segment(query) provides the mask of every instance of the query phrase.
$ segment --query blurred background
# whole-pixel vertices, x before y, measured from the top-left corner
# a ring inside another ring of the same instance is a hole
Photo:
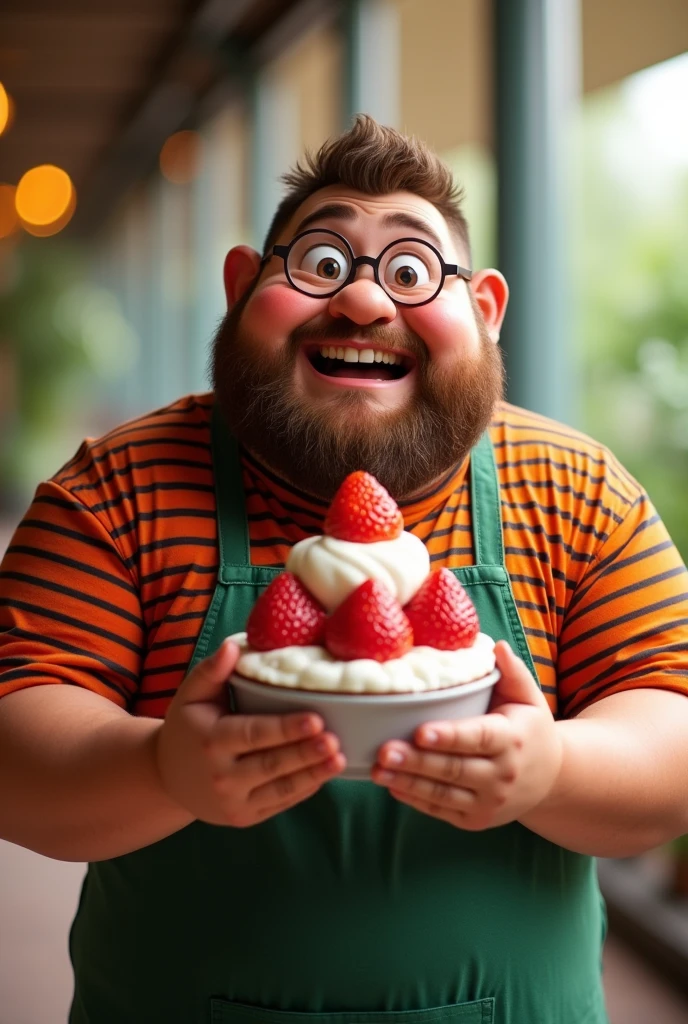
[[[207,390],[208,345],[223,312],[222,261],[229,246],[245,242],[259,248],[280,193],[279,175],[304,152],[346,127],[357,110],[422,138],[441,154],[464,185],[476,266],[497,265],[513,288],[504,336],[510,400],[575,425],[608,444],[650,493],[685,558],[688,553],[688,114],[688,2],[682,0],[272,0],[4,0],[0,12],[0,553],[39,481],[72,457],[81,440],[191,391]],[[688,840],[638,859],[599,864],[611,922],[606,972],[612,1024],[688,1021]],[[0,843],[0,1024],[51,1024],[65,1020],[71,987],[65,942],[83,871]]]

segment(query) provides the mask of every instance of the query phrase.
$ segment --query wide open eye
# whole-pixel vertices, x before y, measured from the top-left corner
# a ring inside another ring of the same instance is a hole
[[[350,264],[348,255],[330,243],[319,243],[314,245],[302,255],[296,257],[296,265],[292,265],[290,260],[290,272],[301,277],[306,276],[310,279],[318,279],[317,283],[325,286],[340,283],[347,279],[350,269]]]
[[[420,257],[411,253],[401,253],[394,254],[387,264],[384,272],[385,284],[390,288],[396,291],[410,291],[416,289],[426,289],[431,282],[431,277],[428,267]]]

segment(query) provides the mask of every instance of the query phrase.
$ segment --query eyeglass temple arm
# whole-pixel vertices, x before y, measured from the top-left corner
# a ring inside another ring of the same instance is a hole
[[[455,264],[444,264],[444,270],[445,274],[459,276],[465,279],[466,281],[470,281],[472,277],[472,271]]]

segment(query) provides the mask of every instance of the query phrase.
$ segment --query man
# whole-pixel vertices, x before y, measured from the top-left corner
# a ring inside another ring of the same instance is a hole
[[[605,449],[570,429],[501,402],[502,372],[497,343],[509,292],[497,270],[471,271],[467,229],[449,172],[425,147],[360,116],[352,129],[291,174],[262,256],[243,246],[230,251],[224,268],[229,311],[213,346],[213,395],[187,398],[90,442],[38,493],[1,566],[0,835],[52,857],[91,861],[71,939],[76,985],[71,1024],[212,1021],[420,1021],[597,1024],[606,1020],[598,971],[604,923],[592,856],[637,854],[688,830],[686,771],[688,601],[684,566],[645,494]],[[407,527],[426,542],[434,567],[447,566],[469,584],[484,627],[496,637],[501,676],[489,714],[474,720],[426,723],[409,743],[394,739],[382,747],[369,784],[338,780],[345,759],[319,716],[245,717],[229,713],[225,686],[237,652],[226,636],[242,627],[253,602],[297,540],[320,531],[328,501],[346,473],[362,468],[376,475],[401,503]]]

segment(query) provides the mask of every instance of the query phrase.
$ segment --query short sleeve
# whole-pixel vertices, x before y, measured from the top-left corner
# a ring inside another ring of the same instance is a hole
[[[568,718],[594,702],[615,692],[644,687],[668,689],[688,694],[688,574],[680,556],[659,516],[645,493],[641,492],[597,553],[578,583],[566,610],[558,647],[557,678],[561,715]]]
[[[64,683],[88,688],[127,709],[139,685],[145,634],[138,591],[132,571],[132,559],[124,557],[105,522],[56,481],[41,484],[27,514],[18,527],[0,565],[0,696],[33,685]]]

